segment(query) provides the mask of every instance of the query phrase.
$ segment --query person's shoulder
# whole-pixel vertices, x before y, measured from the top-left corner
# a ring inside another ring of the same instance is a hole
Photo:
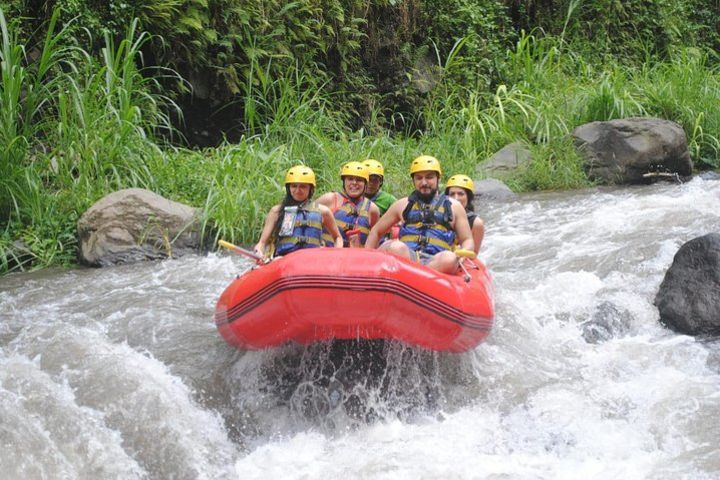
[[[331,204],[334,202],[335,197],[336,193],[333,191],[329,192],[327,192],[318,197],[316,201],[317,203],[326,205]]]
[[[388,207],[388,211],[392,210],[395,211],[400,211],[404,210],[407,205],[409,201],[408,197],[403,197],[401,198],[396,200]]]
[[[371,211],[378,211],[379,213],[379,207],[377,203],[371,200],[367,199],[368,201],[368,210]]]
[[[272,206],[270,210],[270,213],[278,213],[280,210],[282,206],[281,204],[277,204],[273,206]]]

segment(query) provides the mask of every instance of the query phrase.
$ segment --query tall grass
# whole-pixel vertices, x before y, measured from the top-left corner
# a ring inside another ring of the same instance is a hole
[[[642,92],[648,114],[673,120],[683,125],[688,136],[689,144],[695,160],[715,168],[720,167],[720,108],[720,67],[717,54],[691,48],[678,50],[669,61],[645,66],[636,77],[637,89]]]
[[[51,17],[40,56],[29,69],[25,48],[17,42],[17,36],[8,24],[0,8],[0,30],[1,34],[0,55],[0,141],[4,148],[0,149],[0,217],[21,217],[24,192],[22,171],[36,159],[33,149],[39,148],[35,140],[48,128],[47,112],[52,108],[50,101],[57,94],[61,84],[52,74],[68,55],[68,48],[58,46],[65,30],[55,32],[58,16],[57,12]]]
[[[158,93],[160,88],[154,76],[144,76],[138,67],[141,63],[141,48],[149,39],[148,34],[137,32],[137,22],[133,22],[127,29],[125,37],[117,44],[106,33],[100,61],[85,55],[82,62],[71,66],[76,75],[63,77],[65,89],[59,94],[53,136],[55,141],[52,157],[54,161],[52,167],[56,183],[61,187],[79,189],[92,199],[100,193],[131,186],[138,187],[155,188],[154,176],[147,166],[151,158],[164,155],[152,135],[158,131],[173,131],[168,109],[179,110],[171,100]]]
[[[606,121],[615,119],[646,115],[647,111],[637,90],[631,82],[629,76],[630,72],[618,66],[614,67],[599,74],[592,84],[594,88],[585,90],[585,95],[581,103],[583,107],[580,113],[579,123],[585,123],[593,121]]]
[[[137,22],[130,25],[124,38],[117,44],[108,36],[99,61],[81,49],[65,46],[66,26],[56,31],[58,12],[53,13],[44,40],[37,48],[40,54],[34,60],[29,57],[0,10],[2,82],[0,86],[0,141],[8,147],[0,150],[0,214],[3,218],[4,235],[0,237],[0,267],[70,263],[75,257],[75,224],[79,214],[98,198],[116,189],[131,186],[154,187],[154,174],[149,170],[150,159],[165,156],[152,135],[160,129],[172,129],[167,110],[174,105],[159,93],[157,81],[139,71],[141,48],[148,36],[137,32]]]

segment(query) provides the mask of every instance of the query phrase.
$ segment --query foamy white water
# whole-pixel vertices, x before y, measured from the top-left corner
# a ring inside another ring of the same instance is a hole
[[[497,321],[490,339],[471,353],[457,355],[425,352],[397,345],[374,344],[356,355],[350,346],[285,347],[265,352],[240,352],[226,346],[215,330],[212,308],[223,288],[249,265],[241,258],[216,255],[98,270],[49,271],[0,277],[0,469],[3,478],[145,478],[418,479],[720,479],[720,343],[675,334],[661,327],[653,299],[678,247],[690,239],[720,229],[720,182],[697,179],[685,184],[527,196],[513,202],[480,208],[488,229],[481,256],[494,275]]]

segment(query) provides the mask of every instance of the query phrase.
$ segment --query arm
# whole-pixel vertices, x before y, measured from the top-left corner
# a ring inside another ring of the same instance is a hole
[[[380,240],[395,224],[402,220],[402,212],[407,204],[407,198],[404,198],[392,204],[386,212],[377,222],[372,228],[365,243],[365,248],[377,248]]]
[[[459,247],[459,248],[474,251],[474,243],[472,233],[468,221],[466,211],[459,202],[452,200],[453,226]]]
[[[377,223],[380,218],[380,212],[378,206],[373,203],[370,208],[369,211],[369,221],[371,229],[376,223]]]
[[[323,205],[331,210],[334,206],[335,200],[335,193],[333,192],[327,192],[319,197],[316,201],[318,204]],[[332,214],[332,209],[331,212]]]
[[[485,229],[484,226],[484,222],[480,217],[476,217],[471,227],[473,239],[475,246],[475,253],[478,254],[484,237],[484,233]]]
[[[273,229],[278,219],[280,209],[280,205],[275,205],[270,210],[267,216],[258,242],[254,247],[254,252],[259,255],[265,257],[265,250],[269,241],[270,241]]]
[[[335,248],[343,248],[343,239],[340,233],[331,210],[324,205],[320,205],[320,210],[322,214],[323,224],[324,229],[332,236]]]

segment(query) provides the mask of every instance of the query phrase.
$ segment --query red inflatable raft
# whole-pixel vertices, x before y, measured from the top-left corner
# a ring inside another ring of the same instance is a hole
[[[494,312],[490,278],[485,266],[478,260],[463,260],[468,274],[447,275],[394,255],[376,250],[321,248],[301,250],[263,266],[252,269],[235,279],[222,294],[216,306],[215,319],[218,330],[229,344],[244,349],[259,349],[276,346],[289,341],[305,344],[331,339],[393,339],[437,351],[464,352],[476,346],[487,337],[492,327]]]

